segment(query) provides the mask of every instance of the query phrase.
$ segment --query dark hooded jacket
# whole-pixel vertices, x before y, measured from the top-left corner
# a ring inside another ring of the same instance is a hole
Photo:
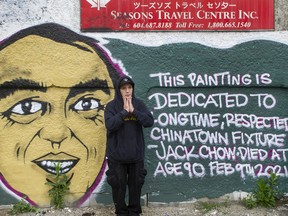
[[[131,78],[127,76],[120,78],[117,82],[115,91],[116,91],[114,100],[108,103],[105,109],[105,123],[107,131],[107,146],[106,155],[108,159],[115,162],[126,163],[131,163],[140,161],[144,160],[144,156],[145,146],[143,132],[143,127],[151,127],[154,122],[153,116],[142,101],[134,97],[135,85]],[[123,108],[124,104],[120,90],[120,83],[124,78],[128,78],[133,87],[133,94],[132,101],[134,109],[133,113],[129,113]]]

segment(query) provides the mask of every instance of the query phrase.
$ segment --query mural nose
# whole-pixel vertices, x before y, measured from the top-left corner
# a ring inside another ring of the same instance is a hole
[[[50,141],[53,149],[60,149],[62,141],[63,141],[67,138],[62,139],[60,142],[56,142],[52,140],[47,140]]]
[[[43,139],[50,141],[53,145],[60,145],[62,141],[63,141],[67,138],[69,134],[69,130],[68,128],[64,129],[65,128],[61,129],[53,128],[51,129],[43,128],[40,133],[40,137]]]
[[[59,148],[61,143],[70,136],[71,133],[69,129],[65,124],[66,123],[59,121],[61,122],[54,122],[54,124],[50,124],[45,126],[40,132],[40,138],[47,140],[51,142],[53,148],[58,145],[58,149]]]

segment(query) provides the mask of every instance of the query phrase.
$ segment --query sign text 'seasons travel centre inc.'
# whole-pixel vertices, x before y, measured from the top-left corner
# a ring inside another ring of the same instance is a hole
[[[208,31],[240,31],[263,30],[274,30],[274,0],[198,0],[194,1],[188,0],[156,0],[152,1],[148,0],[95,0],[81,0],[81,30],[86,32],[93,31]]]

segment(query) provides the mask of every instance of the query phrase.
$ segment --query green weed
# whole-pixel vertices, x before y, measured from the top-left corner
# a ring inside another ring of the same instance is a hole
[[[28,203],[26,203],[23,199],[13,205],[12,209],[8,211],[8,214],[11,215],[16,215],[18,214],[31,212],[38,213],[39,211],[39,209],[33,206],[32,206]]]
[[[278,189],[279,185],[279,176],[271,172],[270,177],[271,178],[265,179],[261,178],[257,180],[257,189],[244,199],[244,203],[247,208],[253,208],[257,206],[268,207],[266,208],[271,208],[275,207],[276,203],[276,201],[280,199],[283,195],[283,193]]]
[[[49,191],[49,196],[51,199],[52,205],[54,205],[56,209],[63,208],[64,206],[64,197],[68,194],[69,190],[70,182],[68,176],[60,173],[61,166],[59,162],[56,165],[55,163],[55,168],[56,174],[54,175],[50,175],[49,178],[45,184],[46,184],[52,187]]]
[[[199,202],[197,206],[198,209],[206,213],[212,210],[218,210],[222,207],[227,207],[229,206],[228,199],[224,202],[219,203],[213,202]]]

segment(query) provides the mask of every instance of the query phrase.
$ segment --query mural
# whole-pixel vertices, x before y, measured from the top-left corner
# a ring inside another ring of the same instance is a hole
[[[109,39],[109,43],[100,46],[93,38],[84,37],[56,24],[47,24],[24,29],[1,43],[0,54],[0,113],[2,117],[0,121],[0,157],[1,187],[8,193],[18,198],[26,196],[30,203],[41,206],[49,205],[47,194],[49,188],[45,183],[50,173],[56,172],[53,163],[60,162],[62,167],[61,171],[69,175],[71,183],[71,193],[66,200],[73,205],[80,206],[94,199],[98,202],[104,202],[110,192],[105,180],[105,128],[103,124],[103,111],[105,104],[114,97],[113,82],[127,70],[137,85],[136,93],[153,111],[155,122],[153,127],[145,130],[147,175],[143,193],[148,193],[150,202],[179,202],[205,197],[215,198],[236,191],[251,191],[255,188],[257,179],[269,177],[272,171],[280,177],[281,186],[287,191],[288,167],[287,169],[288,151],[287,142],[288,118],[286,108],[288,104],[287,91],[288,46],[282,43],[266,40],[253,40],[223,49],[211,47],[192,42],[168,44],[160,46],[143,46],[116,39]]]
[[[113,63],[101,47],[99,47],[93,39],[81,36],[61,26],[54,24],[45,24],[23,30],[1,43],[0,52],[0,90],[0,113],[1,117],[0,124],[0,137],[1,141],[0,150],[0,176],[1,186],[11,194],[19,198],[24,198],[32,204],[40,206],[50,206],[50,199],[47,195],[50,188],[45,182],[54,180],[49,179],[49,174],[55,174],[55,165],[59,162],[61,166],[60,172],[67,174],[71,183],[69,196],[66,201],[74,205],[82,205],[102,182],[105,169],[106,136],[104,132],[104,107],[114,96],[113,82],[120,74],[117,70],[117,65]]]
[[[155,123],[152,129],[146,131],[148,178],[145,185],[150,201],[178,202],[207,197],[213,198],[237,191],[252,191],[256,186],[257,178],[268,178],[272,172],[281,177],[281,186],[286,192],[288,172],[287,161],[288,157],[287,135],[288,127],[287,104],[288,106],[287,91],[288,46],[274,41],[260,40],[249,41],[227,49],[217,49],[195,43],[184,43],[168,44],[156,47],[145,47],[132,44],[114,38],[105,46],[113,53],[113,57],[121,59],[127,71],[132,74],[134,81],[144,87],[137,94],[147,101],[148,105],[153,112]]]

